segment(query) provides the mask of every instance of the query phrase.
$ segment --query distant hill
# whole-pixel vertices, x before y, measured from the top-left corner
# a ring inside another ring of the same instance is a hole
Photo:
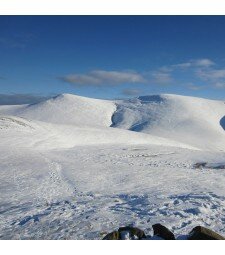
[[[49,124],[56,124],[73,126],[73,133],[76,128],[80,128],[80,134],[84,132],[84,128],[93,128],[101,129],[100,133],[107,140],[117,132],[111,129],[103,131],[103,128],[111,127],[121,129],[142,133],[150,135],[155,137],[159,137],[198,148],[202,148],[212,150],[225,150],[225,105],[223,101],[210,100],[199,98],[165,94],[159,95],[139,96],[141,97],[124,100],[104,100],[94,99],[68,94],[63,94],[36,104],[15,106],[0,106],[0,114],[22,117],[28,120],[39,121]],[[112,142],[131,142],[132,132],[126,134],[118,130],[119,134],[112,138]],[[88,136],[91,134],[89,130],[85,136],[84,143],[88,140]],[[133,134],[136,140],[132,142],[138,143],[137,135]],[[123,139],[124,135],[128,137],[127,141]],[[146,142],[150,137],[145,135]],[[103,140],[98,138],[95,143]],[[64,127],[64,131],[69,128]],[[107,131],[107,135],[103,134]]]

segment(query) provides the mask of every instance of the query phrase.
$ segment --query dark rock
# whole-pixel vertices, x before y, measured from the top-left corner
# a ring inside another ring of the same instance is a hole
[[[155,224],[152,226],[154,231],[154,235],[158,236],[166,240],[175,240],[175,236],[174,235],[169,229],[164,226],[160,224]]]
[[[194,168],[199,169],[200,169],[206,166],[207,163],[205,162],[198,162],[200,163],[195,163],[194,166]]]
[[[106,235],[103,239],[104,240],[119,240],[119,232],[118,231],[114,231]]]
[[[144,232],[144,231],[141,230],[141,229],[134,227],[126,226],[128,227],[123,227],[119,228],[118,232],[121,233],[123,231],[127,231],[129,232],[131,237],[135,237],[134,236],[138,237],[139,241],[140,240],[144,238],[146,238],[146,236]],[[121,234],[120,237],[121,239]]]
[[[196,226],[198,227],[193,228],[191,232],[189,233],[188,240],[225,240],[225,238],[222,236],[211,230],[201,226]]]

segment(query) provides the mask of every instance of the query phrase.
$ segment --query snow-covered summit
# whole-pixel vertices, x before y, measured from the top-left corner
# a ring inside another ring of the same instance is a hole
[[[151,134],[168,138],[202,148],[215,149],[224,149],[225,139],[224,125],[225,105],[223,101],[211,100],[200,98],[166,94],[161,95],[141,96],[137,98],[117,101],[117,110],[113,116],[113,127]]]
[[[11,115],[15,115],[24,117],[28,119],[43,121],[48,123],[65,124],[80,126],[111,126],[111,117],[116,108],[115,104],[112,102],[104,100],[93,99],[74,95],[70,94],[62,94],[57,96],[36,104],[26,105],[23,107],[14,108],[13,113],[8,106],[6,111],[4,111],[4,107],[2,112],[7,114],[9,110]],[[1,106],[0,108],[0,114],[1,112]]]
[[[0,106],[0,205],[2,217],[0,217],[0,239],[102,239],[101,233],[109,232],[123,225],[137,226],[151,234],[150,226],[156,223],[163,222],[169,229],[173,229],[177,237],[187,233],[197,225],[209,227],[221,234],[225,235],[225,191],[224,187],[225,177],[225,102],[173,95],[153,95],[124,100],[100,100],[64,94],[39,103],[28,105]]]
[[[223,101],[211,100],[200,98],[183,96],[168,94],[140,96],[136,98],[121,100],[105,100],[88,98],[69,94],[62,94],[42,102],[35,104],[19,106],[0,106],[0,114],[3,115],[17,116],[25,118],[29,120],[41,121],[47,123],[65,125],[70,125],[81,128],[101,128],[110,127],[128,130],[168,139],[202,149],[225,150],[225,105]]]

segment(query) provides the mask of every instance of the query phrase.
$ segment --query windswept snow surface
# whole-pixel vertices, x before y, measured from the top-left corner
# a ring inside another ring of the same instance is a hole
[[[37,104],[17,106],[0,106],[0,239],[101,239],[105,233],[126,225],[138,226],[148,234],[152,234],[152,225],[156,223],[164,224],[174,232],[177,238],[182,239],[195,225],[203,225],[225,235],[225,123],[225,102],[172,95],[143,96],[136,99],[111,101],[86,98],[73,95],[64,94]]]
[[[118,108],[113,117],[113,126],[134,131],[146,133],[175,140],[184,143],[204,149],[216,150],[224,150],[225,146],[225,137],[224,133],[225,127],[225,103],[222,101],[209,100],[198,98],[165,94],[165,95],[142,96],[138,98],[117,102]]]
[[[113,102],[104,100],[92,99],[73,95],[69,94],[63,94],[48,100],[35,104],[21,106],[17,107],[13,106],[0,106],[0,112],[5,113],[11,115],[15,115],[24,117],[28,119],[43,121],[49,123],[63,124],[81,126],[81,127],[88,126],[95,126],[106,127],[110,126],[111,122],[111,117],[117,106]]]

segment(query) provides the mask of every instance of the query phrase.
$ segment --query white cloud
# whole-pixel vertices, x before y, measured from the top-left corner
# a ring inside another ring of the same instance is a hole
[[[207,69],[200,69],[196,71],[196,76],[203,80],[207,83],[211,84],[209,85],[215,88],[221,88],[219,89],[225,88],[225,69],[216,69],[211,68]]]
[[[190,62],[185,62],[183,63],[172,65],[172,68],[182,68],[180,69],[188,68],[192,66],[192,63]]]
[[[127,83],[145,83],[146,81],[142,75],[136,72],[132,71],[133,72],[119,71],[109,71],[99,70],[95,70],[85,74],[73,74],[62,77],[60,79],[66,82],[79,85],[92,85],[96,86],[107,85],[115,85]]]
[[[179,68],[177,69],[181,68],[182,69],[194,67],[198,67],[207,68],[212,66],[216,64],[211,60],[206,58],[202,58],[204,59],[199,59],[191,60],[187,62],[177,64],[173,65],[172,64],[172,68]]]
[[[208,80],[206,79],[215,80],[225,78],[225,69],[211,69],[209,70],[199,70],[198,69],[197,74],[200,78],[204,79]]]
[[[215,65],[215,63],[209,59],[199,59],[194,61],[193,60],[194,65],[198,66],[199,67],[209,67]]]
[[[156,72],[152,72],[153,82],[157,84],[167,84],[172,82],[173,80],[173,79],[170,72],[158,71],[154,71]]]
[[[158,83],[169,83],[172,81],[176,82],[176,77],[185,77],[190,79],[190,80],[186,82],[191,82],[197,78],[202,80],[205,82],[205,86],[188,86],[189,89],[196,90],[202,89],[206,87],[207,86],[209,86],[217,88],[225,88],[225,68],[215,68],[216,63],[211,60],[206,58],[201,58],[203,59],[193,59],[186,62],[181,63],[168,66],[161,67],[158,72],[154,73],[155,78]]]
[[[222,82],[218,82],[214,83],[214,87],[219,88],[225,88],[225,81],[220,81]]]
[[[137,89],[133,89],[129,88],[131,89],[124,89],[122,92],[122,94],[128,96],[132,96],[139,95],[141,91]]]
[[[157,69],[143,72],[131,71],[117,71],[95,70],[83,74],[75,73],[58,78],[66,82],[79,86],[96,86],[94,87],[111,86],[125,84],[145,84],[150,86],[153,85],[159,85],[159,86],[176,84],[183,85],[188,82],[199,82],[199,79],[203,80],[208,87],[208,85],[220,88],[224,87],[225,79],[225,69],[221,68],[221,69],[215,68],[215,63],[211,60],[207,58],[202,58],[200,59],[192,59],[186,62],[171,65],[167,66],[163,66]],[[133,95],[139,92],[135,91],[127,90],[122,93],[126,94]],[[201,88],[194,86],[190,86],[190,89],[196,90]],[[182,78],[184,79],[182,82]]]
[[[198,91],[203,89],[204,87],[205,89],[205,86],[201,86],[190,83],[190,84],[187,85],[187,88],[194,91]]]
[[[70,75],[68,75],[60,78],[64,81],[70,83],[82,85],[99,85],[101,83],[100,80],[90,75],[73,74]]]

